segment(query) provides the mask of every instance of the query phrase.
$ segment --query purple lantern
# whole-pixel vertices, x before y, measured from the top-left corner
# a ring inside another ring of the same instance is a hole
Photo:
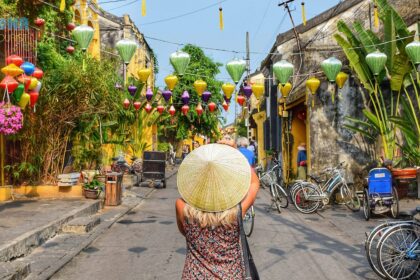
[[[189,103],[190,97],[188,92],[186,91],[184,91],[181,97],[182,101],[184,104],[185,105],[187,105]]]
[[[137,90],[137,87],[133,85],[129,85],[128,87],[128,91],[132,97],[133,96],[134,96]]]
[[[242,87],[244,88],[242,89],[244,94],[247,97],[245,98],[250,98],[252,94],[252,90],[251,86],[246,85]]]
[[[123,88],[123,86],[119,83],[117,82],[115,85],[115,89],[120,90],[124,89]]]
[[[231,98],[227,98],[225,94],[223,97],[227,104],[228,103],[229,104],[231,102]]]
[[[205,91],[204,93],[203,91],[202,98],[203,102],[208,102],[211,96],[211,93],[209,91]]]
[[[149,86],[146,92],[146,99],[150,102],[153,97],[153,93],[150,87]]]
[[[169,90],[164,90],[162,93],[162,95],[165,101],[168,102],[172,96],[172,92]]]

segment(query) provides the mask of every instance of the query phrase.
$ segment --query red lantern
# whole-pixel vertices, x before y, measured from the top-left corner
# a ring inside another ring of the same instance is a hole
[[[76,50],[75,49],[72,45],[68,45],[70,46],[67,46],[66,51],[67,53],[72,54],[74,54],[72,53]]]
[[[133,103],[133,105],[136,111],[140,109],[141,105],[142,104],[138,101],[137,101]]]
[[[22,63],[23,65],[23,60],[20,56],[16,55],[11,55],[6,58],[6,65],[8,65],[12,63],[19,67],[20,67]]]
[[[162,114],[165,108],[163,105],[158,105],[157,108],[156,108],[160,115],[161,114]]]
[[[169,114],[172,116],[174,116],[176,112],[176,111],[173,105],[172,104],[169,110]]]
[[[209,110],[210,112],[214,112],[216,108],[216,104],[214,102],[210,102],[208,105]]]
[[[225,111],[228,111],[229,107],[228,103],[225,101],[224,101],[222,105]]]
[[[306,119],[306,111],[304,110],[302,110],[298,112],[297,117],[301,120],[305,121]]]
[[[189,106],[187,105],[183,105],[181,109],[183,114],[186,115],[187,114],[189,110]]]
[[[0,82],[0,87],[5,90],[7,87],[7,90],[9,93],[10,94],[18,87],[19,83],[12,77],[8,75],[6,75],[4,79]]]
[[[203,109],[201,103],[199,103],[196,108],[196,111],[199,116],[201,116],[203,112]]]
[[[30,106],[33,108],[37,102],[39,95],[40,94],[34,91],[33,91],[29,93],[30,97]]]
[[[45,24],[45,20],[41,18],[36,18],[34,21],[35,25],[37,25],[39,27],[43,26]]]
[[[130,101],[126,98],[123,103],[123,107],[126,109],[128,109],[130,105]]]
[[[72,23],[68,23],[66,26],[66,28],[69,32],[70,31],[74,30],[76,26],[75,23],[71,22]]]
[[[42,70],[36,67],[34,72],[33,72],[32,76],[38,79],[41,79],[42,78],[44,73],[43,72]]]
[[[240,106],[244,106],[243,105],[245,101],[245,97],[241,95],[237,97],[237,101]]]
[[[148,102],[145,107],[145,111],[149,114],[152,110],[153,108]]]

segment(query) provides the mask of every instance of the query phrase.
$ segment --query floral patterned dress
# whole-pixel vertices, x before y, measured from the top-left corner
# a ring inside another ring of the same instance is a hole
[[[234,279],[236,280],[245,279],[245,267],[243,262],[241,245],[240,244],[240,233],[238,224],[233,225],[231,228],[221,226],[213,228],[210,227],[202,228],[196,223],[191,224],[185,221],[184,228],[186,232],[187,250],[187,254],[184,268],[182,276],[182,280],[219,279]]]

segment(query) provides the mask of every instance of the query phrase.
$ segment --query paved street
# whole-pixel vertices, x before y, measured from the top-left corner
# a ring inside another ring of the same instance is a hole
[[[281,214],[266,211],[269,199],[268,193],[262,189],[256,204],[257,213],[255,230],[250,240],[254,256],[262,279],[376,279],[365,260],[364,251],[361,245],[364,239],[364,232],[378,221],[365,222],[358,213],[354,214],[342,208],[332,210],[328,209],[319,215],[301,215],[292,206]],[[107,232],[99,238],[51,279],[62,279],[60,280],[81,279],[180,279],[186,250],[184,240],[177,230],[174,214],[174,201],[177,196],[175,176],[169,180],[168,189],[158,190],[145,202],[122,218]]]

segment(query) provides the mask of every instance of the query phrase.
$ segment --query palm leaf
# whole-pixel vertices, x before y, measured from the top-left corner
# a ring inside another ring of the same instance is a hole
[[[359,133],[363,136],[371,140],[376,140],[374,139],[376,138],[371,136],[373,135],[366,130],[353,125],[347,124],[342,125],[349,130]]]
[[[363,109],[363,113],[366,117],[372,124],[373,125],[380,131],[381,127],[381,124],[377,117],[370,111],[366,109]]]
[[[369,40],[382,52],[384,51],[384,44],[383,46],[382,42],[372,30],[368,29],[364,31],[366,31],[367,36],[369,36]]]
[[[375,45],[376,45],[371,36],[370,37],[366,30],[359,21],[356,21],[353,25],[353,27],[357,33],[359,38],[363,45],[363,46],[367,53],[371,53],[376,51]]]
[[[387,56],[387,60],[386,65],[389,71],[393,71],[393,65],[394,57],[396,50],[396,43],[395,39],[396,39],[395,27],[392,10],[388,9],[385,14],[384,21],[384,41],[386,42],[384,48],[385,53]]]
[[[391,90],[399,92],[401,89],[404,83],[404,79],[407,74],[411,72],[411,66],[408,59],[406,55],[402,53],[393,56],[393,65],[392,69],[388,69],[392,71],[391,78]]]

